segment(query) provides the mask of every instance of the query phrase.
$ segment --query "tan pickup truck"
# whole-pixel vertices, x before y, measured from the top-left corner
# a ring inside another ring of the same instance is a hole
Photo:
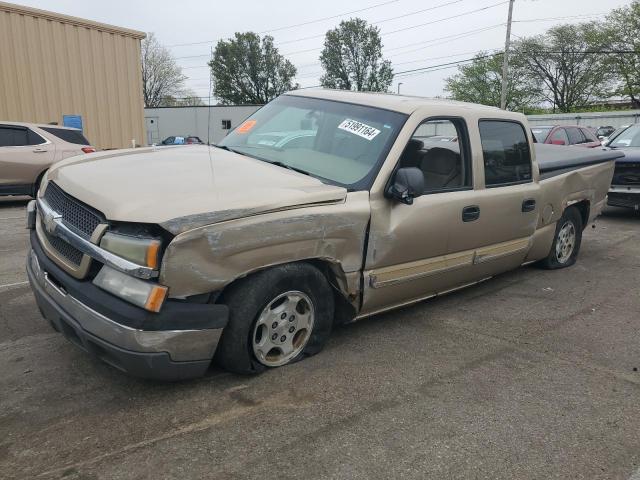
[[[578,255],[583,229],[602,211],[618,151],[535,145],[524,115],[476,105],[393,95],[307,89],[283,95],[254,114],[216,146],[167,147],[98,153],[56,163],[44,178],[37,200],[28,206],[32,248],[26,268],[39,308],[55,329],[82,348],[129,374],[160,379],[180,379],[202,375],[213,361],[233,372],[250,373],[284,365],[320,351],[335,325],[446,293],[534,261],[549,269],[571,266]]]

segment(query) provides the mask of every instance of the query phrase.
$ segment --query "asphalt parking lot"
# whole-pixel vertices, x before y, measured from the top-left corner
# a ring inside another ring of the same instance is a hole
[[[26,201],[0,199],[0,478],[133,479],[189,479],[398,478],[639,479],[640,468],[640,216],[625,210],[610,210],[586,231],[578,264],[569,269],[554,272],[525,267],[463,291],[336,329],[325,351],[311,359],[255,377],[235,376],[213,368],[204,379],[176,384],[159,384],[133,379],[91,358],[63,339],[42,321],[25,278],[24,261],[28,243],[24,222]]]

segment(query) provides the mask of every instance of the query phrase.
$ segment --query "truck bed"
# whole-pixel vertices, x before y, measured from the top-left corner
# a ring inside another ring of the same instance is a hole
[[[600,148],[596,148],[590,149],[586,148],[541,144],[534,144],[536,157],[539,167],[541,180],[572,171],[573,170],[592,165],[609,162],[624,157],[623,151]]]

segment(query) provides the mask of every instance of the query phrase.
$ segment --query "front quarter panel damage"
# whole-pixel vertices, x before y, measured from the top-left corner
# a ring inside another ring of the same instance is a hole
[[[353,274],[361,270],[367,226],[370,215],[368,192],[351,192],[344,203],[314,206],[270,213],[227,221],[194,229],[176,236],[166,249],[160,275],[160,282],[169,287],[170,296],[176,298],[222,290],[227,285],[234,280],[270,266],[301,260],[318,259],[329,262],[338,279],[338,285],[345,295],[352,297],[358,294],[360,276]]]

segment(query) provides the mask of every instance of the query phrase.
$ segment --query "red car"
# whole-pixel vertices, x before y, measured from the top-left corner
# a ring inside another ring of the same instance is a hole
[[[533,126],[532,132],[537,142],[541,143],[559,145],[574,145],[589,148],[601,147],[601,143],[593,132],[588,128],[579,126],[565,125],[560,126]]]

